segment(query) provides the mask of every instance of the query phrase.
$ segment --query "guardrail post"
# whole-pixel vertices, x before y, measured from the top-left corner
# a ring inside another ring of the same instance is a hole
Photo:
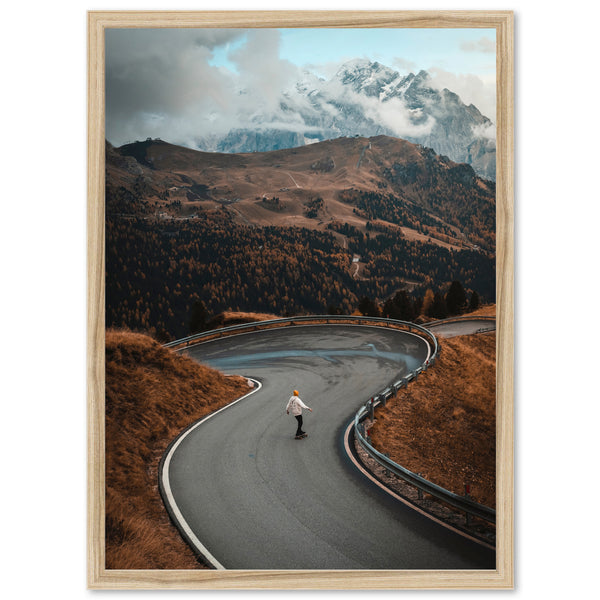
[[[373,422],[374,418],[374,398],[371,398],[369,402],[368,400],[367,407],[369,413],[369,417]]]
[[[417,495],[419,500],[423,500],[423,493],[421,489],[419,488],[417,488]],[[418,476],[421,477],[422,477],[422,475],[421,473],[417,473]]]
[[[391,475],[391,471],[390,473],[389,469],[385,468],[385,473],[386,477],[390,477]],[[383,453],[383,455],[387,458],[391,457],[390,456],[389,453]]]

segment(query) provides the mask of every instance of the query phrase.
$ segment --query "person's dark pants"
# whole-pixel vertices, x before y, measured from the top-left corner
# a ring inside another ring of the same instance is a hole
[[[303,419],[302,415],[300,415],[295,416],[295,417],[298,422],[298,428],[297,426],[296,436],[302,435],[304,433],[302,430]]]

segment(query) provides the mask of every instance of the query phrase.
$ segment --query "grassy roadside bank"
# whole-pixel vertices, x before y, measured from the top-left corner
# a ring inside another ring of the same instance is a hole
[[[159,494],[157,482],[159,461],[167,446],[184,428],[209,413],[229,403],[249,391],[247,381],[241,377],[230,378],[164,348],[150,337],[129,332],[110,330],[106,332],[106,569],[195,569],[203,567],[170,521]]]
[[[375,422],[370,431],[373,446],[389,454],[391,459],[427,479],[460,495],[464,494],[466,484],[470,485],[473,500],[495,508],[496,426],[496,332],[464,336],[441,340],[441,354],[434,366],[422,374],[385,407],[380,407],[375,414]]]

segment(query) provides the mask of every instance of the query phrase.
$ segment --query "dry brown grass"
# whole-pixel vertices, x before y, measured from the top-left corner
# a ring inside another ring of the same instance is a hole
[[[279,319],[282,318],[278,315],[267,313],[243,312],[225,311],[212,318],[207,325],[208,329],[231,326],[239,324]]]
[[[237,154],[201,152],[165,143],[152,143],[143,152],[153,165],[151,172],[146,163],[134,163],[136,168],[151,174],[152,183],[145,199],[159,203],[164,211],[164,204],[178,198],[183,204],[182,215],[219,208],[218,199],[236,200],[230,209],[238,223],[281,227],[296,226],[316,230],[327,230],[327,224],[333,220],[351,224],[365,233],[368,219],[355,213],[354,206],[339,200],[340,191],[352,189],[380,193],[382,184],[386,189],[389,183],[385,171],[397,164],[423,165],[424,158],[418,147],[405,140],[383,136],[368,138],[340,138],[300,147],[274,151]],[[116,187],[123,186],[130,190],[137,173],[132,174],[120,153],[123,149],[108,151],[111,158],[107,163],[108,180]],[[447,234],[442,232],[423,235],[413,229],[402,227],[405,236],[410,240],[433,243],[446,248],[462,248],[464,243],[457,239],[447,239]],[[187,198],[190,178],[207,186],[210,191],[203,200],[190,202]],[[325,206],[318,219],[308,218],[305,213],[306,203],[318,196],[324,199]],[[406,185],[403,191],[411,202],[422,203],[421,193]],[[270,205],[261,201],[263,196],[280,199],[283,209],[274,211]],[[329,171],[315,170],[312,165],[324,161],[332,161],[336,167]],[[166,200],[161,193],[174,186],[180,189]],[[445,170],[452,164],[441,161],[438,168]],[[484,193],[485,186],[480,184],[479,189]],[[360,158],[361,168],[356,167]]]
[[[150,337],[123,331],[108,330],[106,337],[106,569],[192,569],[202,567],[170,521],[158,491],[158,462],[169,444],[186,426],[248,392],[247,381],[242,378],[227,378],[217,372],[162,347]]]
[[[484,305],[475,311],[471,312],[463,316],[475,316],[496,317],[496,304],[490,304],[488,305]]]
[[[394,461],[455,493],[463,495],[467,484],[471,485],[471,497],[484,505],[495,507],[495,478],[496,422],[495,418],[496,382],[496,333],[490,333],[441,340],[442,352],[435,365],[398,393],[398,397],[376,411],[376,421],[370,432],[374,446],[383,452],[387,452]]]

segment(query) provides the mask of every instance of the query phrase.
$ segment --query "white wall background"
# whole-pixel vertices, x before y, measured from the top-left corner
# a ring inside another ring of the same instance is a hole
[[[93,593],[86,590],[86,384],[85,380],[86,268],[86,9],[279,9],[280,2],[167,2],[147,1],[81,3],[67,0],[35,1],[4,5],[0,50],[2,84],[0,134],[1,162],[0,233],[2,345],[1,382],[3,479],[1,496],[2,589],[8,598],[82,598]],[[516,592],[516,597],[592,597],[597,559],[596,495],[590,487],[597,478],[599,393],[595,380],[598,369],[598,183],[596,63],[598,58],[596,4],[577,0],[565,3],[478,1],[418,3],[304,0],[284,5],[286,9],[511,9],[516,11],[516,332]],[[577,484],[560,475],[570,469]],[[486,592],[468,592],[469,597],[483,597]],[[421,592],[418,597],[431,597],[437,592]],[[125,597],[126,592],[114,592],[110,597]],[[137,592],[136,597],[149,597],[150,592]]]

